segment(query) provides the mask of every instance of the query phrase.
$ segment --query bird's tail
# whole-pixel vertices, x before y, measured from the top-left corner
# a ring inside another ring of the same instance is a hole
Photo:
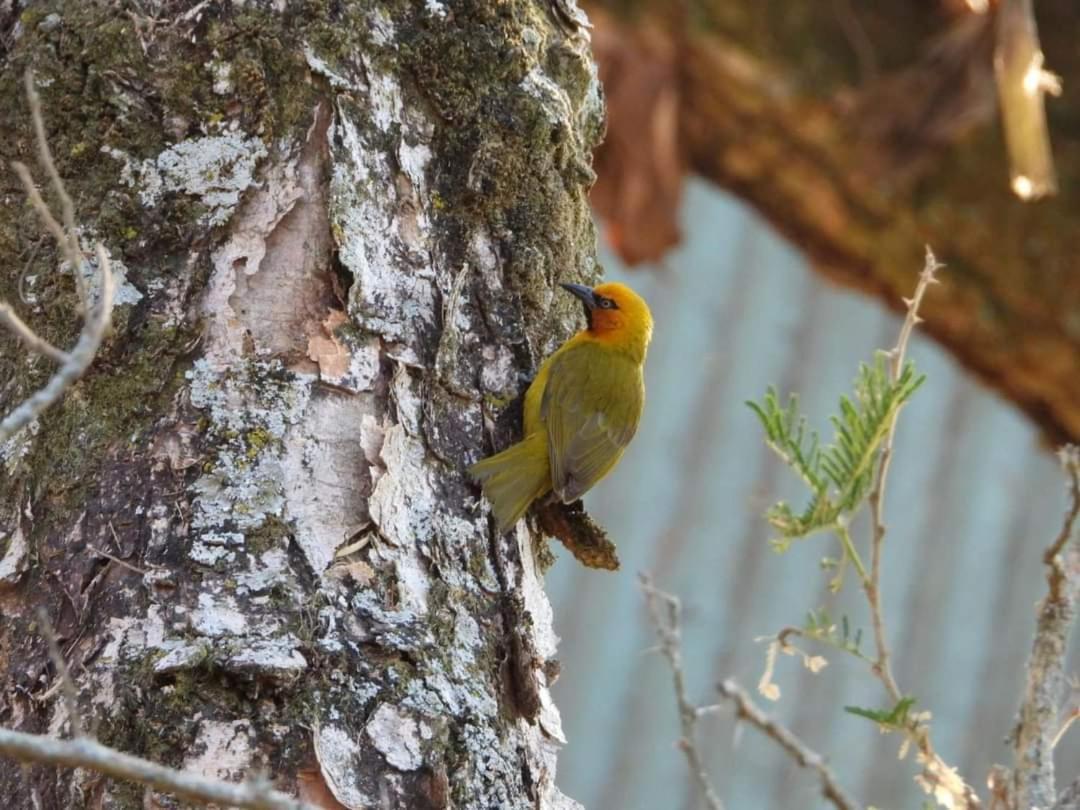
[[[550,475],[547,449],[543,433],[535,433],[522,441],[497,454],[472,465],[467,472],[481,484],[484,492],[491,504],[501,532],[508,530],[522,517],[532,502],[550,489]]]

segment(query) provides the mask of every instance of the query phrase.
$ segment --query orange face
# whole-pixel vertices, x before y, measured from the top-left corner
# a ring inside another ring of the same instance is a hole
[[[593,288],[593,306],[590,313],[589,324],[590,331],[598,335],[613,335],[637,327],[643,326],[643,319],[647,319],[651,328],[651,320],[648,315],[648,310],[641,298],[626,286],[615,282],[608,282]]]
[[[652,335],[652,319],[647,305],[643,299],[627,286],[616,282],[607,282],[592,288],[576,284],[561,285],[583,302],[588,323],[586,334],[610,344],[623,344],[643,354]]]

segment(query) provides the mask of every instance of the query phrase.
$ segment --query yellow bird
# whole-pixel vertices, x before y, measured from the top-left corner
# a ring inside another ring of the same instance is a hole
[[[552,491],[564,504],[576,501],[614,467],[636,431],[644,404],[643,367],[652,332],[652,318],[646,302],[626,285],[612,282],[592,288],[577,284],[560,285],[582,301],[588,325],[544,361],[526,394],[524,405],[524,439],[505,450],[470,467],[469,472],[481,485],[493,508],[501,532],[513,527],[534,501]]]

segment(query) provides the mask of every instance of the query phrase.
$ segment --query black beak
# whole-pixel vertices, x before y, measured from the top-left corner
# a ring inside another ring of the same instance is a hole
[[[559,285],[581,300],[585,307],[587,312],[596,308],[596,299],[593,291],[589,286],[578,284],[564,284]]]

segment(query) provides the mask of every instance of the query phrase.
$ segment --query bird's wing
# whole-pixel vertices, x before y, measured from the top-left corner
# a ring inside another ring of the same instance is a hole
[[[631,361],[618,356],[612,357],[599,346],[585,344],[576,347],[557,358],[551,369],[541,405],[541,418],[547,429],[552,488],[564,503],[571,503],[579,498],[610,471],[636,432],[644,400],[644,393],[640,368]]]

